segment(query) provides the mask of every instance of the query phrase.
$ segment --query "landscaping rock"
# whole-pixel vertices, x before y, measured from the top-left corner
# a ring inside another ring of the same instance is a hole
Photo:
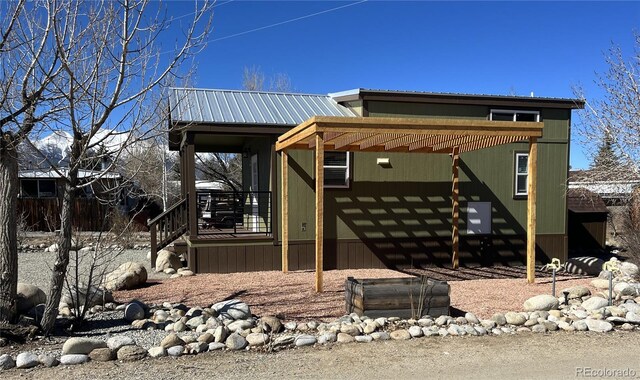
[[[76,365],[86,363],[89,359],[88,355],[82,354],[65,354],[67,355],[62,355],[60,359],[60,363],[63,365]]]
[[[134,289],[139,287],[147,281],[147,271],[143,264],[135,262],[125,262],[116,269],[106,275],[104,283],[104,288],[110,291],[129,289]]]
[[[103,340],[84,337],[72,337],[67,340],[63,345],[62,350],[62,354],[65,355],[78,354],[87,355],[95,349],[100,348],[106,348],[107,344]]]
[[[211,351],[220,350],[226,347],[224,343],[216,342],[211,342],[213,343],[209,343],[208,350]]]
[[[240,319],[242,320],[237,320],[227,325],[228,330],[234,332],[240,332],[238,331],[249,329],[253,327],[253,323],[251,322],[252,321]]]
[[[140,360],[147,356],[147,350],[139,346],[135,345],[127,345],[129,346],[124,346],[120,348],[117,352],[117,359],[123,361],[135,361]]]
[[[500,313],[497,313],[493,315],[491,319],[499,326],[502,326],[506,324],[507,323],[506,319],[504,315]]]
[[[37,305],[40,304],[46,303],[46,294],[38,287],[34,285],[18,282],[17,287],[17,307],[18,313],[26,313]]]
[[[211,309],[216,311],[220,317],[227,319],[237,320],[250,318],[251,314],[249,306],[245,303],[236,299],[231,300],[223,301],[211,306]]]
[[[638,279],[639,275],[639,268],[636,264],[629,262],[622,262],[619,266],[620,271],[623,276],[628,277],[632,279]]]
[[[474,324],[478,324],[479,322],[478,318],[472,313],[471,312],[467,312],[465,315],[465,319],[466,319],[468,323]]]
[[[337,334],[337,342],[340,343],[350,343],[355,341],[355,338],[351,335],[346,333],[342,333],[342,332]]]
[[[322,334],[318,337],[317,342],[319,344],[325,344],[331,342],[336,342],[337,338],[337,337],[336,333],[330,332]]]
[[[232,350],[239,350],[244,348],[247,344],[247,343],[246,339],[239,334],[237,333],[231,333],[227,338],[225,342],[227,348],[231,349]]]
[[[249,346],[261,346],[265,344],[269,341],[269,337],[267,334],[261,333],[251,333],[247,335],[246,339]]]
[[[95,286],[88,287],[82,283],[78,285],[73,285],[70,290],[66,291],[62,297],[60,302],[72,307],[74,306],[78,300],[82,307],[86,302],[89,307],[97,305],[103,305],[114,301],[113,297],[111,292]]]
[[[17,368],[22,369],[31,368],[36,366],[40,364],[40,363],[36,354],[29,352],[24,352],[17,355],[15,363]]]
[[[167,336],[161,341],[160,346],[166,349],[167,349],[174,346],[182,346],[186,343],[177,335],[178,334],[172,333]]]
[[[628,322],[638,324],[640,324],[640,314],[630,311],[631,312],[627,312],[625,318]]]
[[[112,350],[114,351],[118,351],[121,347],[131,345],[135,345],[135,341],[130,337],[125,335],[119,335],[111,337],[107,341],[107,347]]]
[[[592,295],[591,294],[591,292],[589,288],[585,286],[574,286],[574,287],[563,289],[562,292],[568,292],[568,299],[582,298],[583,297]]]
[[[411,337],[416,338],[422,337],[424,335],[421,327],[419,326],[413,326],[409,327],[408,331],[411,336]]]
[[[298,347],[309,346],[315,344],[317,341],[316,337],[312,335],[308,335],[304,334],[305,335],[300,335],[295,338],[295,340],[294,344]]]
[[[16,366],[15,362],[11,356],[7,354],[3,354],[1,355],[0,356],[0,370],[5,370],[10,369]]]
[[[351,325],[343,324],[340,329],[340,332],[348,334],[354,336],[356,336],[360,334],[360,331],[357,326],[353,325]]]
[[[116,357],[115,352],[108,348],[99,348],[92,350],[88,355],[91,360],[95,361],[99,361],[103,362],[115,360]]]
[[[597,276],[601,272],[604,261],[601,259],[593,257],[588,257],[579,257],[571,258],[566,262],[565,269],[567,273],[586,275]]]
[[[629,311],[633,312],[637,314],[640,314],[640,304],[635,303],[631,302],[629,302],[621,305],[619,306],[622,308],[629,312]]]
[[[523,306],[525,311],[531,312],[532,311],[547,311],[553,309],[557,309],[559,305],[559,302],[557,298],[550,295],[539,295],[532,297],[525,301]]]
[[[153,347],[148,350],[148,356],[154,358],[162,357],[167,356],[167,351],[165,348],[161,347]]]
[[[390,333],[390,338],[394,340],[407,340],[411,339],[411,335],[410,335],[409,331],[408,331],[404,329],[399,329],[401,330],[396,330]]]
[[[635,296],[636,294],[636,288],[628,283],[624,282],[620,282],[614,285],[614,291],[622,296]]]
[[[261,325],[262,326],[264,331],[267,332],[275,333],[279,333],[283,330],[283,326],[282,323],[277,317],[273,316],[264,316],[260,318],[259,325]]]
[[[155,268],[156,272],[163,272],[165,269],[170,268],[177,270],[181,268],[182,264],[179,256],[177,253],[170,251],[166,249],[163,249],[158,252],[155,264]]]
[[[583,301],[581,306],[586,310],[590,311],[599,309],[608,306],[608,300],[603,298],[594,296],[595,297],[591,297],[584,302]]]
[[[608,279],[598,278],[591,281],[591,285],[596,288],[602,290],[607,290],[609,287],[609,283]]]
[[[168,356],[176,357],[181,356],[184,352],[185,350],[183,346],[171,346],[173,347],[169,347],[166,351]]]
[[[523,314],[519,313],[511,312],[507,312],[504,316],[507,324],[518,326],[524,325],[527,320],[527,319]]]
[[[354,337],[356,342],[361,343],[368,343],[372,341],[373,340],[372,336],[368,335],[360,335],[355,337]],[[415,326],[413,327],[417,327],[419,326]]]
[[[51,354],[44,353],[39,355],[38,354],[38,359],[41,364],[46,367],[49,368],[56,366],[60,364],[59,360],[53,355]]]
[[[587,319],[583,321],[587,324],[587,326],[589,331],[602,332],[607,332],[612,330],[614,326],[610,323],[602,320],[591,319]]]

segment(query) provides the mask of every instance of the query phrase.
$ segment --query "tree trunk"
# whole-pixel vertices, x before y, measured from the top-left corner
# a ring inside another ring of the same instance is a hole
[[[59,303],[61,298],[68,266],[70,259],[70,254],[72,239],[72,231],[73,205],[75,197],[75,190],[77,182],[78,171],[77,167],[70,170],[63,192],[61,214],[61,228],[58,243],[58,249],[55,263],[52,269],[52,275],[50,283],[50,289],[41,325],[42,329],[46,335],[50,335],[54,327],[59,310],[58,309]],[[75,161],[72,154],[72,158],[69,164],[71,166],[75,166]],[[80,144],[75,142],[74,145]]]
[[[14,321],[17,316],[17,296],[16,296],[18,276],[17,237],[17,226],[16,219],[17,215],[18,179],[18,172],[17,153],[13,136],[7,132],[0,136],[0,324]]]

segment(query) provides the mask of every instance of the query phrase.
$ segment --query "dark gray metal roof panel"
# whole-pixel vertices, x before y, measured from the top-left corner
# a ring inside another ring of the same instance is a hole
[[[297,125],[314,116],[342,116],[351,117],[356,116],[352,111],[345,107],[340,105],[329,96],[325,95],[229,90],[181,88],[173,88],[169,97],[172,121],[180,123],[204,123],[278,125],[292,126]]]

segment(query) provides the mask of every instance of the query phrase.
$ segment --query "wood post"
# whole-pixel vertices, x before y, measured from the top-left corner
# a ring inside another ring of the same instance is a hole
[[[315,239],[316,279],[316,292],[321,293],[323,290],[323,238],[324,186],[324,137],[322,133],[317,133],[315,136],[316,147],[315,148],[315,199],[316,207],[315,222],[316,226],[315,230],[316,234]]]
[[[198,229],[197,223],[198,221],[197,210],[197,197],[195,183],[195,147],[191,138],[187,138],[185,149],[185,170],[184,177],[186,188],[186,192],[188,212],[188,230],[191,238],[196,238]]]
[[[528,180],[527,219],[527,283],[535,283],[535,255],[536,245],[535,241],[536,231],[536,199],[537,177],[537,137],[530,137],[529,142],[528,171]]]
[[[281,172],[282,190],[281,206],[282,218],[282,272],[288,272],[289,227],[288,202],[288,152],[284,149],[281,156],[282,174]]]
[[[452,154],[452,266],[455,270],[459,268],[459,172],[458,168],[459,164],[459,148],[454,146]]]
[[[150,245],[151,261],[150,265],[152,270],[155,268],[157,256],[157,235],[158,231],[156,223],[152,223],[149,227],[150,231]]]

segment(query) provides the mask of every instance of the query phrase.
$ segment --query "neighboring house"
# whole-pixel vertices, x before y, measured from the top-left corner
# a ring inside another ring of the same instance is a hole
[[[545,263],[555,256],[565,262],[568,254],[566,187],[568,172],[571,111],[585,106],[581,100],[531,97],[451,94],[360,89],[327,95],[316,95],[225,90],[173,89],[170,99],[170,150],[180,151],[182,200],[152,222],[152,258],[156,250],[183,236],[186,243],[188,267],[197,272],[232,272],[236,271],[369,268],[405,268],[432,265],[528,264],[529,281],[533,281],[533,263]],[[244,216],[233,228],[211,227],[202,221],[195,183],[195,152],[236,152],[243,155],[243,192],[236,194]]]
[[[568,184],[568,189],[576,189],[581,188],[586,189],[601,196],[607,206],[615,206],[624,204],[629,200],[634,190],[640,186],[640,175],[631,170],[626,170],[623,168],[615,171],[610,170],[598,171],[592,169],[588,170],[578,170],[570,172]]]
[[[58,170],[51,169],[47,170],[42,169],[24,170],[19,171],[20,188],[18,203],[18,214],[21,215],[27,228],[39,231],[55,230],[60,228],[60,210],[64,185],[64,179],[68,169],[62,168]],[[120,192],[114,194],[108,190],[118,186],[123,179],[119,173],[104,173],[99,171],[85,170],[80,170],[78,176],[80,183],[90,183],[77,193],[74,208],[74,216],[73,221],[74,227],[81,230],[96,231],[107,229],[111,226],[104,224],[109,207],[117,206],[125,212],[127,211],[127,198]]]

